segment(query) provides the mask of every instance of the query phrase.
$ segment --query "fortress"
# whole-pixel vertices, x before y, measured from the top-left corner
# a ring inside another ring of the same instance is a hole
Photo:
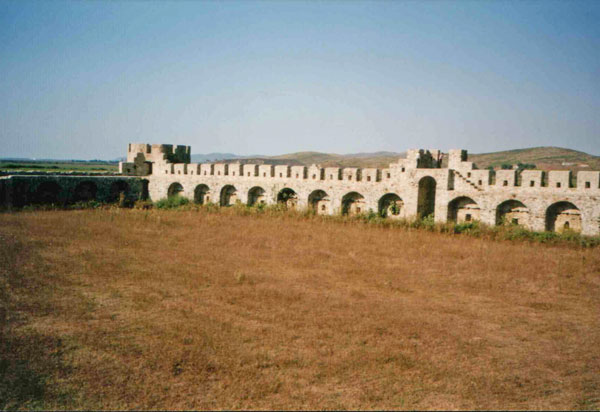
[[[587,235],[600,235],[600,171],[579,171],[573,183],[570,171],[510,170],[493,171],[476,169],[464,150],[450,150],[447,155],[437,150],[408,150],[406,158],[400,159],[385,169],[369,168],[350,168],[232,163],[190,163],[191,148],[187,146],[129,144],[126,162],[119,163],[122,175],[137,176],[147,181],[147,195],[153,200],[174,196],[184,196],[200,204],[210,202],[226,206],[239,202],[250,205],[284,203],[290,207],[313,208],[319,214],[353,214],[374,211],[386,217],[411,219],[432,215],[436,222],[454,221],[458,223],[478,220],[488,225],[507,224],[518,224],[535,231],[562,231],[568,229]]]
[[[157,200],[174,196],[184,196],[199,204],[211,202],[226,206],[239,202],[249,205],[284,203],[289,207],[312,208],[317,214],[352,214],[374,212],[391,219],[412,219],[432,216],[436,222],[453,221],[457,223],[479,221],[489,225],[516,224],[535,231],[563,231],[567,229],[593,236],[600,236],[600,171],[579,171],[574,181],[570,171],[506,170],[493,171],[476,169],[464,150],[450,150],[447,155],[437,150],[409,150],[406,156],[384,169],[370,168],[350,168],[231,163],[191,163],[191,148],[187,146],[129,144],[126,161],[119,164],[119,176],[80,176],[52,174],[39,175],[11,175],[0,177],[0,207],[10,208],[43,203],[66,204],[94,200],[104,202],[122,201],[130,204],[139,199]]]

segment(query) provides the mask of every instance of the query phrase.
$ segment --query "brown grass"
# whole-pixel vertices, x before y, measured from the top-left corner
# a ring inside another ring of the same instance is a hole
[[[113,210],[0,214],[0,319],[3,323],[0,370],[0,408],[203,409],[319,409],[323,408],[450,409],[597,409],[600,405],[600,340],[599,317],[600,255],[597,248],[589,249],[456,237],[417,230],[392,229],[290,217],[240,216],[230,213]]]

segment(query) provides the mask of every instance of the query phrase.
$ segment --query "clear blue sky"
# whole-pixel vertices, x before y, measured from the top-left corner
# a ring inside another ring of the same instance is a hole
[[[358,1],[262,2],[238,1],[208,2],[20,1],[0,1],[0,157],[114,158],[125,154],[127,142],[189,144],[193,153],[226,152],[269,155],[308,150],[342,153],[419,148],[465,148],[474,153],[535,146],[563,146],[600,155],[600,1]]]

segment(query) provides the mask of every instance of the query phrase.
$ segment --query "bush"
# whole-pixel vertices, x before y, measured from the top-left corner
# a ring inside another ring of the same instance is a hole
[[[164,198],[156,202],[155,202],[154,206],[158,209],[173,209],[188,205],[191,202],[186,198],[181,196],[175,195],[177,196],[173,196],[166,198]]]
[[[466,222],[455,224],[453,224],[453,232],[456,234],[466,233],[469,234],[480,234],[481,230],[480,225],[478,221],[469,221],[471,222]]]

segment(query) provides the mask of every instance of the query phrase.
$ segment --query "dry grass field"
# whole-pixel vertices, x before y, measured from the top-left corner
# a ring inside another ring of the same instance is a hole
[[[600,403],[600,249],[488,240],[408,229],[394,229],[294,217],[242,216],[227,212],[112,210],[0,213],[0,408],[203,409],[320,409],[324,408],[449,409],[599,409]]]

